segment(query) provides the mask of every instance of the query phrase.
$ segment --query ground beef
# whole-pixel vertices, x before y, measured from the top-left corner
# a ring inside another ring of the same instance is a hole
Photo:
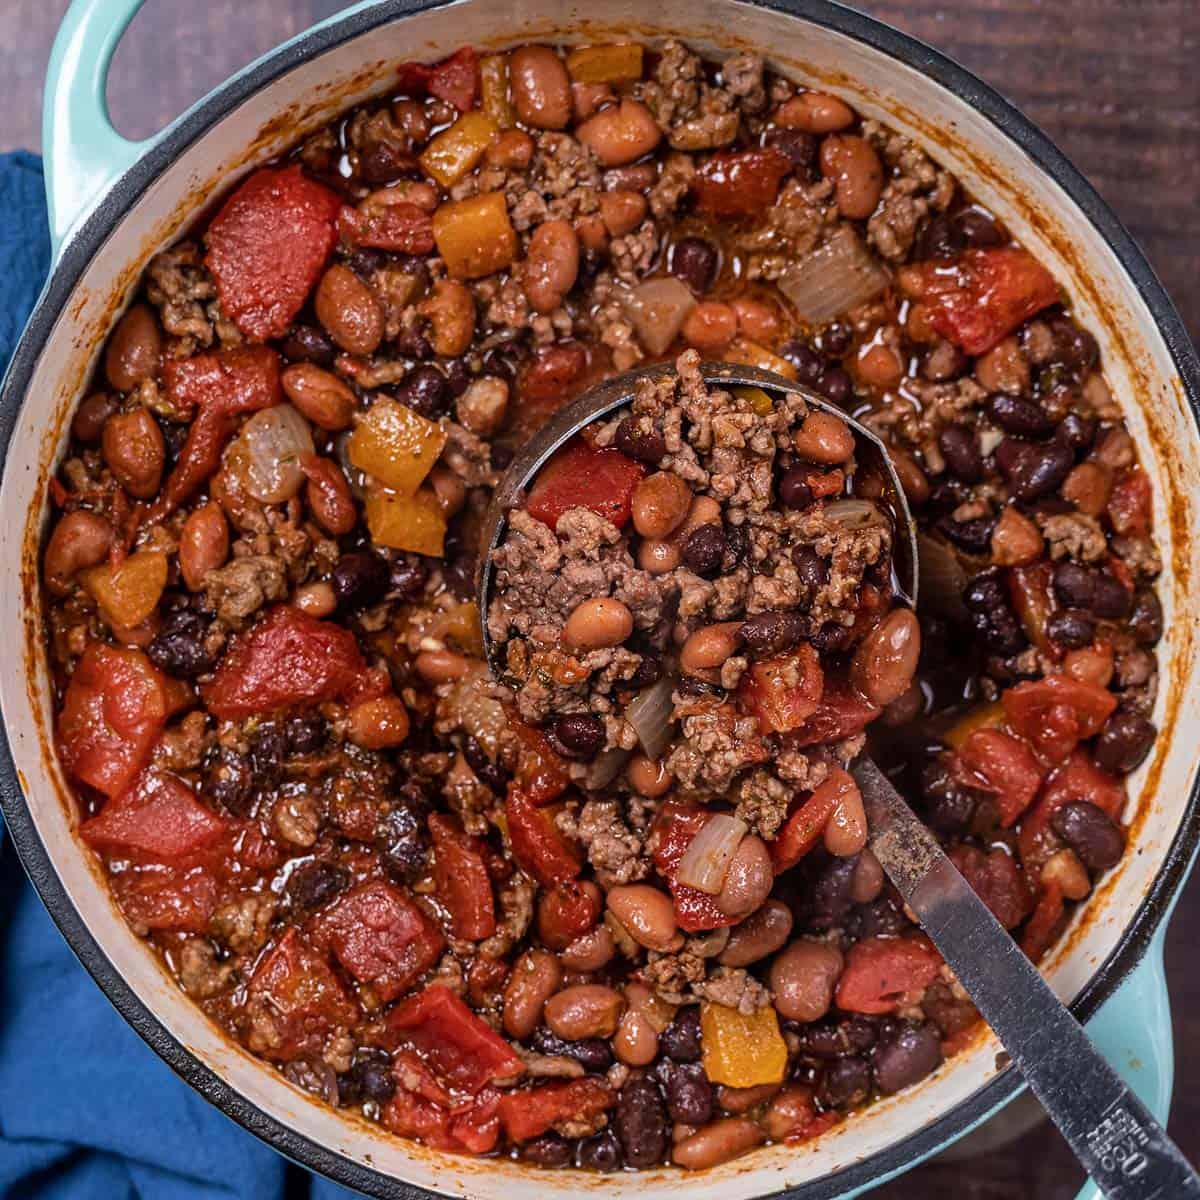
[[[278,901],[274,895],[257,893],[244,896],[219,907],[211,918],[210,927],[212,935],[233,951],[240,954],[259,950],[266,943],[270,926],[278,907]]]
[[[1056,515],[1040,518],[1039,522],[1052,559],[1057,560],[1068,558],[1083,562],[1096,562],[1107,556],[1108,547],[1104,532],[1095,518],[1082,513]]]
[[[252,615],[266,605],[281,599],[287,594],[288,577],[285,563],[278,556],[257,555],[234,560],[225,566],[209,572],[204,581],[209,603],[216,611],[218,618],[231,628],[240,629]]]
[[[180,982],[188,995],[197,1000],[210,999],[227,989],[231,984],[236,973],[236,966],[232,963],[222,963],[217,960],[216,951],[206,938],[188,938],[179,949],[178,958]]]
[[[164,328],[176,340],[171,347],[173,357],[185,357],[212,345],[215,336],[213,323],[206,312],[205,304],[216,297],[216,286],[203,263],[202,251],[195,242],[185,241],[156,256],[147,267],[147,297],[157,309]]]
[[[644,838],[626,822],[620,801],[614,798],[587,800],[576,817],[570,819],[572,827],[567,832],[576,838],[587,853],[589,862],[603,886],[609,887],[645,879],[651,872],[652,864],[644,849]]]

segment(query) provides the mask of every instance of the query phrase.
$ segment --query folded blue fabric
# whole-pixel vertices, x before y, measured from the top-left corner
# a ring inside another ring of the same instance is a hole
[[[0,1198],[28,1200],[346,1200],[356,1194],[297,1169],[209,1105],[170,1070],[123,1021],[76,960],[25,877],[0,824]],[[40,161],[28,153],[0,155],[0,318],[0,376],[49,269],[50,251]]]

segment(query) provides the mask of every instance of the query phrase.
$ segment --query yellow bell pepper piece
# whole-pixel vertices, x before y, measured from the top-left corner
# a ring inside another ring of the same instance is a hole
[[[435,137],[420,156],[420,162],[426,173],[444,187],[450,187],[468,174],[482,159],[490,143],[498,134],[497,124],[481,111],[473,110],[465,113],[451,126]]]
[[[515,128],[517,121],[516,111],[510,98],[510,82],[508,56],[503,54],[484,56],[480,61],[480,87],[482,111],[494,122],[499,130]]]
[[[785,1075],[788,1057],[786,1045],[780,1031],[776,1011],[768,1005],[748,1016],[731,1007],[705,1001],[701,1007],[702,1060],[705,1072],[711,1082],[738,1088],[780,1083]]]
[[[83,587],[93,598],[112,625],[128,628],[141,624],[155,611],[166,584],[168,572],[167,556],[164,552],[148,550],[129,555],[115,571],[110,561],[83,571],[80,576]]]
[[[410,497],[422,483],[438,459],[447,441],[446,431],[437,423],[424,418],[406,406],[392,400],[378,399],[361,419],[348,441],[348,456],[354,465],[397,493]]]
[[[738,397],[749,402],[754,412],[759,416],[767,416],[774,410],[774,404],[769,395],[761,388],[754,386],[735,386],[730,390]]]
[[[517,237],[509,218],[504,196],[501,192],[489,192],[462,200],[442,204],[433,214],[433,232],[438,251],[441,255],[451,276],[460,279],[480,278],[508,267],[517,256]]]
[[[442,557],[446,530],[446,519],[436,495],[428,488],[421,488],[411,497],[376,489],[367,493],[365,504],[366,522],[373,542],[378,545],[434,557]]]
[[[643,48],[640,44],[623,43],[580,47],[567,54],[566,66],[572,81],[587,84],[617,83],[638,81],[641,77],[643,69]]]
[[[960,751],[972,733],[985,728],[997,728],[1005,724],[1006,716],[1003,705],[998,701],[975,707],[962,716],[943,734],[943,739],[954,751]]]
[[[748,339],[739,337],[734,339],[722,356],[727,361],[771,371],[788,379],[796,379],[798,374],[793,364],[761,345]]]

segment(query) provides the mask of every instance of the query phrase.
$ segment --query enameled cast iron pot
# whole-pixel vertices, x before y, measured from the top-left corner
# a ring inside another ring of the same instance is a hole
[[[0,496],[0,628],[10,632],[0,664],[0,695],[8,744],[0,754],[0,788],[10,831],[34,884],[74,950],[116,1007],[173,1068],[230,1116],[292,1158],[376,1196],[409,1197],[428,1189],[479,1200],[501,1200],[523,1185],[549,1200],[590,1192],[619,1197],[743,1200],[782,1192],[807,1200],[856,1195],[949,1144],[1014,1096],[1021,1082],[998,1064],[996,1042],[985,1038],[916,1088],[855,1116],[810,1148],[773,1147],[693,1177],[669,1169],[609,1176],[534,1171],[512,1161],[470,1160],[419,1148],[320,1106],[222,1036],[173,984],[115,911],[96,868],[73,836],[74,811],[48,741],[52,717],[41,638],[35,563],[47,509],[46,480],[65,443],[68,418],[101,345],[145,264],[219,188],[351,104],[388,87],[398,60],[439,57],[464,44],[503,46],[529,40],[680,36],[719,56],[747,47],[764,53],[775,70],[843,96],[865,115],[880,117],[929,149],[1053,269],[1086,325],[1100,337],[1107,374],[1154,482],[1156,528],[1165,564],[1161,587],[1167,616],[1154,756],[1130,782],[1139,813],[1129,851],[1048,962],[1053,984],[1161,1119],[1169,1104],[1172,1070],[1169,1012],[1162,971],[1162,930],[1196,847],[1200,671],[1193,644],[1200,615],[1200,367],[1175,310],[1124,228],[1057,149],[997,94],[938,53],[882,25],[826,0],[659,0],[653,5],[627,0],[376,0],[358,4],[276,50],[209,95],[159,136],[136,146],[117,136],[108,119],[103,92],[111,53],[141,0],[74,0],[55,45],[47,79],[44,139],[55,267],[0,392],[0,443],[5,448]]]

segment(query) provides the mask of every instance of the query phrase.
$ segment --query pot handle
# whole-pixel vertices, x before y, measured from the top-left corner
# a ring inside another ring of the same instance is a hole
[[[1152,940],[1143,959],[1087,1025],[1087,1032],[1105,1058],[1165,1127],[1170,1107],[1174,1070],[1174,1053],[1169,998],[1163,963],[1165,921]],[[1128,1155],[1131,1174],[1136,1168],[1136,1146],[1128,1140],[1114,1135],[1112,1154]],[[1100,1191],[1090,1179],[1075,1200],[1104,1200]]]
[[[48,64],[43,105],[43,138],[45,181],[53,252],[56,261],[68,234],[91,212],[116,180],[127,171],[156,139],[138,143],[123,138],[111,124],[106,95],[106,83],[113,52],[143,0],[73,0],[56,36]]]

